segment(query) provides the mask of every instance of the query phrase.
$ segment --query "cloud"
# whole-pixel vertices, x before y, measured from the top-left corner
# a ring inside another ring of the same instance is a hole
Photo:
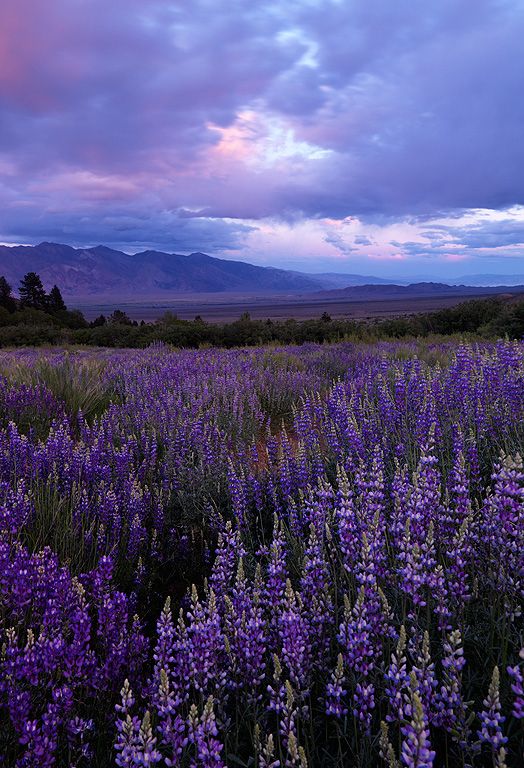
[[[476,222],[467,227],[450,227],[447,231],[450,236],[464,247],[472,249],[486,249],[503,248],[509,246],[524,246],[524,219],[510,218],[497,221],[484,221]]]
[[[324,242],[335,247],[339,252],[345,256],[352,254],[356,250],[346,242],[345,242],[341,236],[335,233],[330,233],[324,237]]]
[[[180,250],[241,249],[256,228],[303,222],[302,232],[315,230],[305,223],[356,217],[363,225],[349,239],[327,226],[317,242],[350,259],[361,253],[391,257],[393,240],[401,244],[403,254],[425,258],[463,249],[470,259],[475,251],[518,247],[522,243],[521,228],[511,217],[505,222],[484,221],[478,210],[506,210],[524,201],[524,103],[522,99],[524,7],[518,0],[478,0],[473,13],[470,0],[430,0],[421,4],[376,0],[349,3],[326,0],[287,3],[238,0],[223,5],[209,0],[111,0],[2,0],[0,14],[0,240],[63,239],[79,244],[101,240],[109,244],[166,247],[171,241]],[[397,224],[400,232],[412,226],[417,237],[388,235]],[[468,210],[477,210],[478,223],[463,222]]]
[[[359,235],[354,238],[354,241],[355,245],[363,245],[367,246],[372,245],[374,244],[372,240],[372,239],[367,236],[363,235]]]

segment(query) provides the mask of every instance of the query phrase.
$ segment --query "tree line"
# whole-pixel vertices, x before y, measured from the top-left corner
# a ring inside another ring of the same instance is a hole
[[[487,338],[505,336],[524,339],[524,299],[491,298],[466,301],[453,307],[433,312],[370,321],[341,318],[333,319],[326,311],[317,319],[280,321],[252,319],[246,312],[236,321],[220,324],[208,323],[198,316],[193,320],[181,320],[172,312],[165,312],[156,322],[139,324],[118,308],[108,317],[101,315],[89,323],[79,310],[69,310],[57,285],[47,294],[38,275],[31,271],[22,278],[19,288],[19,299],[13,297],[11,287],[4,277],[0,277],[0,346],[22,346],[49,344],[77,344],[113,347],[145,347],[158,341],[175,346],[195,348],[206,346],[230,347],[269,344],[294,344],[348,340],[370,341],[387,338],[420,337],[436,334],[476,334]]]
[[[0,276],[0,307],[13,314],[18,308],[31,308],[51,313],[55,312],[66,311],[67,309],[60,290],[57,285],[54,285],[48,295],[43,286],[40,276],[34,272],[28,272],[20,281],[18,302],[12,295],[12,288],[4,276]]]

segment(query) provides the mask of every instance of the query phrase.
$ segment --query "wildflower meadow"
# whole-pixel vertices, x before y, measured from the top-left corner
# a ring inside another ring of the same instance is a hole
[[[516,767],[524,766],[524,342],[469,342],[434,340],[220,350],[174,350],[160,343],[144,350],[21,350],[0,352],[0,765],[21,768],[131,766],[230,768]]]

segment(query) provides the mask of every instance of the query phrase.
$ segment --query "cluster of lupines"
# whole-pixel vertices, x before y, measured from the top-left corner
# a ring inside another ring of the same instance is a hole
[[[0,546],[0,634],[2,638],[0,661],[0,706],[2,713],[0,752],[12,754],[17,766],[53,766],[64,753],[70,766],[86,765],[92,757],[96,739],[107,737],[112,728],[109,706],[121,681],[130,675],[139,682],[146,659],[147,645],[137,617],[132,615],[129,597],[112,586],[112,562],[102,557],[96,569],[77,578],[59,564],[56,557],[48,548],[32,554],[18,541],[2,522]]]
[[[481,766],[490,755],[495,765],[515,765],[524,745],[520,720],[523,715],[522,666],[518,666],[520,606],[524,597],[521,586],[500,572],[500,559],[513,557],[513,543],[519,539],[521,569],[524,537],[524,475],[521,462],[504,459],[495,469],[491,492],[474,515],[466,508],[464,520],[438,526],[439,510],[456,516],[438,483],[431,441],[423,446],[417,470],[404,483],[405,500],[401,510],[383,494],[353,492],[345,474],[338,495],[312,490],[294,508],[294,520],[309,526],[309,536],[294,536],[285,518],[275,518],[271,543],[254,554],[247,577],[247,555],[239,527],[235,532],[229,524],[220,536],[215,564],[200,594],[194,586],[177,619],[167,602],[158,625],[154,672],[145,695],[147,724],[154,723],[155,762],[175,766],[185,757],[199,765],[225,764],[228,755],[254,756],[264,766],[262,745],[271,744],[279,765],[317,764],[321,754],[357,761],[360,750],[372,751],[381,722],[387,725],[384,758],[408,766],[431,766],[444,759]],[[204,702],[213,719],[212,757],[195,744],[191,723]],[[140,765],[140,749],[130,759],[126,740],[118,741],[119,765]],[[367,484],[381,485],[376,453],[370,464]],[[500,649],[517,664],[499,672]],[[144,721],[135,715],[135,743]],[[371,518],[369,505],[383,504]],[[502,713],[501,678],[507,713]],[[406,517],[399,523],[394,516],[400,511]],[[400,485],[400,470],[391,486]],[[392,744],[400,743],[398,759]]]
[[[522,452],[524,404],[524,344],[501,342],[483,346],[375,345],[171,353],[167,348],[101,354],[109,364],[105,376],[117,396],[101,415],[86,417],[55,397],[42,381],[32,392],[9,379],[9,367],[35,366],[36,353],[5,353],[0,398],[0,526],[6,577],[0,584],[1,671],[0,714],[7,722],[4,752],[20,765],[221,765],[300,766],[357,764],[422,766],[449,763],[516,765],[523,750],[522,602],[524,595],[524,510]],[[36,432],[24,420],[40,390],[46,418]],[[167,596],[148,649],[140,624],[150,627]],[[49,365],[61,365],[62,354],[49,355]],[[78,353],[85,367],[93,353]],[[184,596],[187,580],[197,582]]]

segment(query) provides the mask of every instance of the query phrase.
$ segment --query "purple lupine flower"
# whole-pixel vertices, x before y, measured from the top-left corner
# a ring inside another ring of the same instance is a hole
[[[187,615],[187,644],[189,667],[189,678],[194,689],[204,695],[221,691],[224,688],[227,676],[227,668],[224,664],[224,644],[220,618],[217,608],[214,592],[210,590],[207,601],[200,602],[195,585],[192,586],[191,603]]]
[[[349,598],[345,595],[345,602],[344,621],[340,624],[338,638],[345,664],[348,668],[364,675],[368,675],[374,665],[374,659],[376,652],[372,635],[372,626],[369,619],[365,596],[364,588],[362,587],[353,609],[350,608]]]
[[[188,723],[189,725],[189,737],[191,742],[195,747],[196,756],[198,762],[192,764],[197,765],[201,768],[225,768],[225,764],[221,757],[223,746],[217,735],[219,735],[214,712],[214,701],[212,696],[209,696],[204,707],[202,714],[199,716],[196,705],[191,706]]]
[[[386,554],[385,550],[386,534],[386,529],[384,512],[385,508],[384,463],[382,449],[378,445],[374,451],[371,466],[367,472],[362,461],[356,479],[360,494],[359,502],[361,510],[360,515],[363,527],[365,528],[370,550],[370,555],[369,559],[373,564],[374,573],[381,577],[385,576],[385,566]]]
[[[363,588],[366,596],[375,591],[377,583],[377,566],[372,549],[369,543],[367,532],[362,532],[362,544],[359,557],[355,566],[355,578],[358,586]]]
[[[493,672],[487,696],[483,702],[483,709],[479,714],[481,727],[478,733],[480,741],[490,746],[495,755],[507,741],[502,732],[502,725],[506,719],[501,713],[501,706],[499,692],[499,671],[497,666],[495,666]]]
[[[449,483],[450,502],[444,507],[438,530],[443,539],[448,542],[452,541],[465,519],[471,515],[472,509],[468,476],[464,451],[464,441],[462,432],[459,428],[454,431],[453,442],[454,460]]]
[[[146,711],[141,723],[138,735],[138,744],[136,760],[137,765],[146,767],[160,762],[161,756],[159,752],[156,748],[157,739],[153,735],[151,724],[150,712]]]
[[[94,754],[93,748],[90,740],[94,731],[94,721],[91,719],[87,719],[76,716],[68,722],[66,727],[67,733],[68,746],[71,756],[71,768],[78,764],[82,764],[83,761],[92,761]]]
[[[300,587],[300,594],[304,609],[304,613],[310,628],[309,634],[314,666],[320,669],[324,668],[326,664],[326,658],[329,651],[330,633],[333,623],[333,604],[330,592],[330,576],[324,550],[324,544],[315,524],[311,524],[309,537],[305,552]]]
[[[285,499],[292,496],[296,489],[296,469],[295,462],[293,458],[291,444],[284,427],[280,435],[280,441],[277,464],[279,481],[283,497]]]
[[[426,715],[418,690],[416,677],[412,673],[411,680],[411,719],[401,728],[403,737],[401,752],[402,763],[408,768],[432,768],[436,752],[431,749],[430,733]]]
[[[389,731],[387,723],[381,720],[380,728],[381,730],[379,740],[379,752],[380,756],[387,766],[387,768],[399,768],[399,764],[396,758],[394,749],[389,739]]]
[[[131,715],[130,711],[135,702],[128,680],[126,678],[121,693],[121,703],[115,706],[119,716],[116,721],[117,737],[115,744],[115,750],[117,751],[116,762],[118,766],[134,766],[138,765],[138,757],[140,745],[139,736],[140,728],[141,724],[139,718],[135,715]]]
[[[521,663],[512,667],[508,667],[507,671],[512,680],[511,689],[515,696],[514,697],[512,713],[518,719],[524,719],[524,674],[523,669],[524,665]],[[521,648],[519,655],[521,660],[524,660],[524,648]]]
[[[425,583],[425,575],[422,568],[420,545],[412,539],[411,524],[408,517],[405,525],[404,534],[399,543],[399,549],[398,558],[401,564],[398,570],[400,581],[400,587],[405,594],[410,597],[415,606],[422,606],[426,604],[421,591]]]
[[[168,749],[171,756],[164,758],[167,766],[178,766],[184,750],[188,743],[187,726],[186,719],[176,712],[181,700],[179,695],[174,693],[170,688],[170,683],[168,675],[165,670],[161,669],[159,675],[159,686],[153,700],[156,706],[156,711],[160,721],[157,727],[160,735],[160,742],[162,746]]]
[[[275,516],[273,539],[270,547],[265,584],[264,602],[267,614],[270,618],[269,628],[272,636],[278,643],[278,638],[279,630],[278,625],[286,587],[287,572],[286,567],[286,551],[284,538],[281,525]]]
[[[309,625],[305,615],[304,606],[299,594],[293,590],[291,583],[288,578],[279,624],[281,649],[281,657],[288,671],[289,678],[297,693],[305,696],[309,693],[310,677],[312,668],[312,651]]]
[[[402,549],[402,541],[405,533],[407,518],[407,511],[409,508],[409,498],[412,491],[412,486],[409,479],[408,468],[406,464],[401,466],[397,458],[395,458],[395,470],[391,486],[391,495],[393,503],[393,508],[390,523],[390,534],[394,547],[397,552]]]
[[[242,561],[240,559],[236,582],[231,597],[226,596],[224,626],[226,650],[229,656],[231,668],[228,684],[231,688],[244,689],[250,702],[259,701],[262,697],[260,686],[265,676],[265,654],[267,642],[266,629],[262,606],[262,589],[260,567],[257,571],[253,588],[249,588],[244,574]]]
[[[358,682],[355,691],[353,698],[354,707],[353,712],[354,717],[358,720],[363,732],[369,736],[371,729],[372,710],[375,708],[375,689],[372,683],[362,683]]]
[[[275,749],[273,736],[271,733],[267,736],[263,745],[261,744],[259,732],[259,726],[257,722],[255,733],[255,743],[257,751],[258,762],[259,768],[280,768],[280,761],[274,758]]]
[[[410,517],[412,525],[412,529],[417,541],[422,542],[431,521],[438,526],[441,514],[440,491],[440,474],[438,468],[438,460],[435,454],[435,434],[436,424],[433,423],[428,433],[426,441],[422,445],[421,454],[415,477],[413,492],[410,497]]]
[[[279,725],[280,738],[283,748],[288,751],[288,756],[287,765],[290,755],[293,761],[297,745],[297,720],[299,714],[295,694],[290,682],[287,679],[284,686],[285,695],[283,698],[283,705],[280,712]]]
[[[491,547],[491,558],[495,582],[499,588],[505,591],[519,603],[524,597],[524,560],[522,556],[522,542],[524,538],[524,474],[522,461],[520,457],[513,459],[506,456],[496,466],[492,478],[494,482],[493,494],[488,500],[485,511],[487,519],[487,533]]]
[[[344,567],[348,573],[352,573],[360,551],[361,533],[361,525],[356,511],[352,492],[347,475],[343,468],[339,466],[337,472],[337,478],[338,486],[337,499],[335,507],[335,518],[337,523],[339,544],[343,557],[343,563]]]
[[[227,475],[233,511],[238,528],[242,532],[246,532],[249,528],[247,503],[245,491],[245,479],[242,468],[236,468],[229,458]]]
[[[468,516],[463,521],[455,535],[447,552],[447,556],[449,564],[446,570],[447,589],[450,595],[455,611],[461,612],[471,597],[470,578],[468,572],[473,553],[471,528],[472,524],[472,517]]]
[[[298,739],[293,731],[289,733],[287,740],[287,752],[285,764],[286,768],[308,768],[306,756],[303,748],[298,746]]]
[[[210,578],[210,584],[215,594],[218,604],[222,604],[223,598],[226,593],[235,574],[236,562],[245,553],[241,545],[238,532],[233,530],[231,522],[229,521],[225,524],[225,529],[219,533],[217,548]]]
[[[390,663],[385,675],[385,692],[388,698],[389,711],[386,717],[387,722],[401,722],[407,718],[411,711],[409,701],[410,677],[407,671],[407,661],[405,653],[406,647],[406,632],[403,624],[400,629],[398,642],[396,649],[392,654]]]
[[[286,688],[282,681],[282,667],[277,654],[273,654],[273,664],[274,668],[272,684],[268,684],[267,688],[268,698],[269,700],[268,709],[275,712],[278,716],[284,710],[286,699]]]
[[[176,635],[171,610],[171,599],[167,597],[164,606],[157,624],[157,642],[154,650],[153,657],[155,664],[155,676],[158,680],[160,670],[170,672],[175,661],[174,652]]]
[[[462,673],[465,663],[461,634],[459,630],[453,630],[445,639],[443,645],[444,654],[442,659],[443,675],[443,682],[436,696],[437,712],[434,718],[434,723],[444,728],[456,738],[463,747],[466,743],[468,738],[468,727],[466,721],[466,707],[462,694]]]
[[[342,653],[338,655],[337,665],[335,669],[331,674],[330,682],[327,685],[326,689],[325,704],[326,714],[340,718],[347,714],[348,710],[343,704],[343,700],[345,693],[344,687],[345,679]]]
[[[415,676],[417,683],[417,692],[422,702],[426,716],[429,722],[433,722],[435,698],[435,694],[437,686],[437,682],[435,674],[435,665],[431,658],[429,632],[426,630],[423,635],[422,643],[417,642],[417,638],[414,638],[415,651],[413,652],[414,660],[411,676]]]

